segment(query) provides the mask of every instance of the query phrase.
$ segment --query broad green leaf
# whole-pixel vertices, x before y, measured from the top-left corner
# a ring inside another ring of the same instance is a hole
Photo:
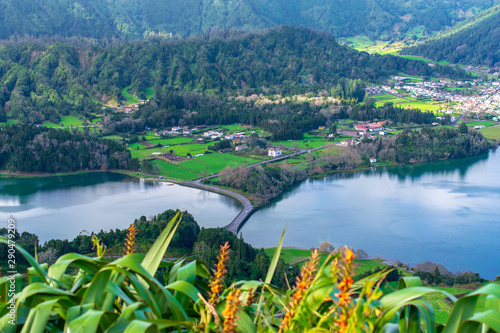
[[[28,317],[22,328],[21,332],[24,333],[38,333],[36,332],[42,333],[44,332],[51,314],[53,307],[57,305],[58,299],[54,300],[48,301],[39,304],[30,310]]]
[[[93,310],[89,310],[77,318],[71,321],[68,326],[68,332],[73,333],[89,333],[98,332],[98,328],[100,323],[101,318],[104,313],[103,311]]]
[[[172,219],[167,225],[148,252],[142,261],[142,266],[153,276],[154,276],[172,239],[182,218],[182,213],[179,211]]]

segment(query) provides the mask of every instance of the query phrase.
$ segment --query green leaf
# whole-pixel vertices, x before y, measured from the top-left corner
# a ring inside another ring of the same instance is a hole
[[[142,266],[153,276],[154,276],[173,237],[182,218],[182,213],[179,211],[172,219],[167,225],[148,252],[142,261]]]
[[[47,301],[39,304],[30,310],[28,317],[22,328],[21,332],[24,333],[42,333],[44,332],[51,314],[53,308],[57,305],[58,301],[56,298],[55,300]]]
[[[279,242],[277,247],[276,248],[272,259],[266,276],[265,281],[266,284],[270,284],[274,275],[278,262],[279,261],[282,247],[286,229],[286,225],[283,231]]]
[[[42,282],[46,283],[47,281],[47,273],[34,258],[23,248],[17,243],[15,243],[14,246],[19,254],[21,254],[29,263],[35,270]],[[0,244],[2,243],[8,245],[9,245],[9,241],[6,237],[2,236],[0,236]]]
[[[97,332],[100,322],[102,316],[105,312],[96,310],[89,310],[79,317],[69,323],[67,331],[73,333],[88,333]]]

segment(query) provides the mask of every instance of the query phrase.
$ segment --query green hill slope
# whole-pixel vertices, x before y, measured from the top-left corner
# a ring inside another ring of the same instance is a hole
[[[259,29],[282,25],[301,25],[327,31],[339,36],[367,35],[372,38],[409,32],[416,27],[424,27],[426,32],[438,31],[480,11],[499,3],[499,0],[466,0],[460,1],[438,0],[434,1],[412,0],[355,0],[349,1],[333,0],[242,0],[222,1],[200,0],[111,0],[94,1],[88,0],[0,0],[0,38],[7,38],[12,35],[51,35],[91,37],[95,38],[112,37],[141,38],[148,35],[186,36],[200,34],[215,28]]]
[[[340,79],[359,80],[367,82],[377,82],[389,76],[402,72],[412,75],[464,77],[465,72],[449,67],[438,66],[432,67],[423,62],[393,56],[371,55],[338,44],[331,34],[306,29],[285,26],[264,32],[242,35],[226,35],[224,39],[207,40],[203,39],[167,42],[163,40],[127,43],[116,47],[98,47],[94,43],[81,47],[59,43],[48,46],[39,43],[19,45],[15,43],[0,47],[0,113],[7,114],[9,118],[36,123],[47,120],[58,124],[59,115],[67,115],[71,112],[98,112],[101,106],[95,102],[114,103],[133,95],[144,100],[153,86],[156,92],[164,88],[183,90],[194,90],[224,96],[236,92],[248,96],[254,93],[290,94],[329,90],[338,85],[351,86]],[[355,93],[346,92],[349,97],[356,97]],[[360,99],[365,95],[362,87]]]
[[[457,25],[453,28],[439,34],[435,38],[416,46],[403,49],[401,54],[417,55],[438,61],[444,60],[453,63],[496,66],[500,61],[500,6],[496,6],[479,14],[475,17]]]

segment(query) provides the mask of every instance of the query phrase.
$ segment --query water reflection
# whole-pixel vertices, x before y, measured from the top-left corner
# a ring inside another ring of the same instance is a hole
[[[370,255],[400,260],[413,265],[427,260],[441,263],[451,270],[471,270],[479,272],[485,277],[492,278],[500,274],[500,254],[497,243],[500,238],[500,212],[497,208],[500,204],[500,179],[497,175],[500,162],[500,153],[492,152],[489,157],[483,156],[465,159],[406,166],[381,168],[356,173],[348,172],[336,174],[325,178],[305,181],[253,215],[242,229],[245,239],[258,247],[275,247],[284,228],[288,222],[285,245],[306,248],[316,247],[326,240],[337,247],[346,244],[355,248],[363,248]]]

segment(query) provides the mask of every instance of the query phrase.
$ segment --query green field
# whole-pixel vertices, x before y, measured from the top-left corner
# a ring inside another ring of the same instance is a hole
[[[61,119],[61,126],[67,127],[72,126],[82,126],[83,124],[83,122],[79,119],[73,116],[62,116]]]
[[[436,111],[442,108],[441,107],[440,105],[426,103],[424,102],[409,102],[407,103],[399,103],[398,106],[400,106],[404,108],[410,108],[417,109],[417,108],[423,111]]]
[[[499,124],[496,122],[478,121],[473,121],[475,122],[466,123],[467,126],[472,127],[478,125],[482,125],[486,127],[489,127],[494,126]]]
[[[217,173],[224,169],[226,166],[234,167],[242,165],[246,165],[256,163],[260,161],[258,160],[235,155],[228,154],[212,153],[214,154],[209,154],[199,157],[194,158],[208,165],[207,173],[208,175]]]
[[[500,126],[493,126],[491,127],[485,128],[480,130],[481,133],[488,139],[500,140]]]
[[[202,175],[195,172],[191,170],[178,165],[161,160],[156,159],[152,162],[160,167],[159,174],[162,176],[182,180],[191,180],[196,179],[201,177]]]
[[[107,136],[104,136],[103,139],[115,140],[120,141],[123,139],[121,136],[115,135],[111,135]]]
[[[146,98],[149,99],[155,96],[156,93],[153,87],[148,87],[146,90]]]
[[[61,127],[61,125],[60,124],[56,124],[52,122],[46,121],[41,124],[44,126],[50,128],[57,127]]]
[[[128,86],[122,89],[122,94],[125,98],[127,103],[130,104],[134,104],[138,103],[138,98],[135,96],[129,93],[128,90],[131,86]]]
[[[287,264],[294,262],[298,263],[306,260],[312,255],[310,250],[291,248],[283,248],[281,252],[280,258]],[[364,260],[356,259],[355,258],[354,263],[355,264],[354,269],[355,274],[362,274],[370,270],[372,270],[378,267],[387,267],[388,265],[383,263],[381,259],[368,259]],[[265,253],[270,257],[274,255],[275,248],[268,248],[264,249]],[[322,262],[328,256],[324,254],[320,254],[320,261]]]

